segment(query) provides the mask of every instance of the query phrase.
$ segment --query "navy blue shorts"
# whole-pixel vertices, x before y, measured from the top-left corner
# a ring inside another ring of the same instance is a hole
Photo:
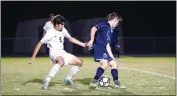
[[[94,60],[95,62],[99,62],[100,60],[104,59],[108,60],[109,63],[112,59],[113,60],[109,55],[106,49],[106,46],[104,46],[100,44],[94,44],[93,46],[93,50]]]

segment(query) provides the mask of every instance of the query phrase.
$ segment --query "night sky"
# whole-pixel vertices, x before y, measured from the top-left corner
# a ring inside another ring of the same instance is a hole
[[[174,1],[119,1],[105,2],[107,1],[95,2],[97,1],[92,2],[70,1],[65,2],[57,1],[50,2],[48,1],[39,1],[41,2],[33,1],[15,1],[11,2],[7,1],[2,1],[1,4],[1,34],[2,38],[9,37],[7,38],[14,37],[16,30],[17,23],[22,21],[40,18],[47,18],[50,13],[54,13],[55,14],[59,13],[65,16],[65,17],[69,22],[72,21],[82,19],[97,17],[103,17],[107,15],[109,13],[114,11],[115,12],[119,12],[122,16],[124,21],[122,24],[123,35],[128,37],[129,36],[139,36],[143,37],[154,36],[158,37],[171,36],[176,37],[176,2]]]

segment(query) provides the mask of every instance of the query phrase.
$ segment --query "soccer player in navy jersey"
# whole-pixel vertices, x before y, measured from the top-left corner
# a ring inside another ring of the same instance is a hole
[[[90,40],[87,44],[88,48],[91,49],[91,48],[93,49],[94,61],[96,62],[100,62],[100,67],[98,67],[95,75],[94,79],[91,81],[90,86],[97,87],[99,82],[98,81],[99,79],[107,68],[110,66],[111,66],[111,73],[114,81],[115,87],[123,88],[127,88],[121,84],[118,80],[118,64],[115,62],[114,57],[112,53],[110,45],[111,41],[111,38],[113,30],[118,24],[120,20],[120,19],[119,15],[114,12],[107,15],[107,22],[101,22],[92,27],[91,30]]]

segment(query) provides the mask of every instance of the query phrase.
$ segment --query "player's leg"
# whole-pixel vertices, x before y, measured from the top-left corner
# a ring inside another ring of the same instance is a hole
[[[52,59],[49,60],[51,60],[50,63],[51,64],[56,64],[56,61]]]
[[[73,55],[72,58],[72,60],[68,63],[71,65],[73,65],[73,67],[72,67],[70,72],[67,77],[69,79],[71,79],[75,76],[78,71],[80,71],[80,69],[83,63],[83,61],[77,57]]]
[[[119,82],[118,77],[119,77],[118,74],[118,64],[114,61],[116,60],[111,60],[109,63],[109,64],[111,67],[111,73],[114,81],[115,87],[124,88],[126,87],[124,86]]]
[[[99,44],[94,44],[93,48],[94,58],[95,62],[100,62],[100,67],[98,67],[95,75],[93,80],[91,81],[90,86],[96,87],[98,84],[98,80],[102,75],[104,72],[104,71],[108,66],[108,62],[107,58],[106,49],[103,45]]]
[[[44,83],[43,88],[46,89],[47,89],[50,81],[51,81],[51,80],[56,74],[62,66],[63,66],[64,62],[63,58],[60,56],[56,57],[55,61],[56,59],[56,64],[54,64],[49,73],[47,77],[43,80],[43,85]]]
[[[99,79],[107,68],[108,66],[108,60],[104,59],[103,59],[101,60],[100,61],[100,67],[98,67],[95,75],[93,80],[91,81],[90,86],[95,87],[97,87],[98,83],[98,79]]]
[[[65,82],[71,85],[71,87],[75,87],[75,86],[72,80],[74,76],[75,76],[77,72],[79,72],[81,67],[83,63],[83,61],[77,57],[69,53],[64,53],[63,57],[65,62],[65,65],[69,65],[67,64],[73,65],[68,75],[65,77],[64,82]]]

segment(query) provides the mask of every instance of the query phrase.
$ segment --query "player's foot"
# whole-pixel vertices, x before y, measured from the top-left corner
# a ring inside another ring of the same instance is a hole
[[[49,82],[44,79],[43,82],[43,88],[46,89],[48,88]]]
[[[115,80],[114,83],[115,83],[115,87],[123,89],[127,87],[123,85],[117,80]]]
[[[95,79],[94,78],[90,84],[91,87],[97,87],[98,85],[98,80]]]
[[[77,89],[77,87],[71,79],[69,79],[65,78],[64,81],[65,83],[69,84],[71,88]]]

